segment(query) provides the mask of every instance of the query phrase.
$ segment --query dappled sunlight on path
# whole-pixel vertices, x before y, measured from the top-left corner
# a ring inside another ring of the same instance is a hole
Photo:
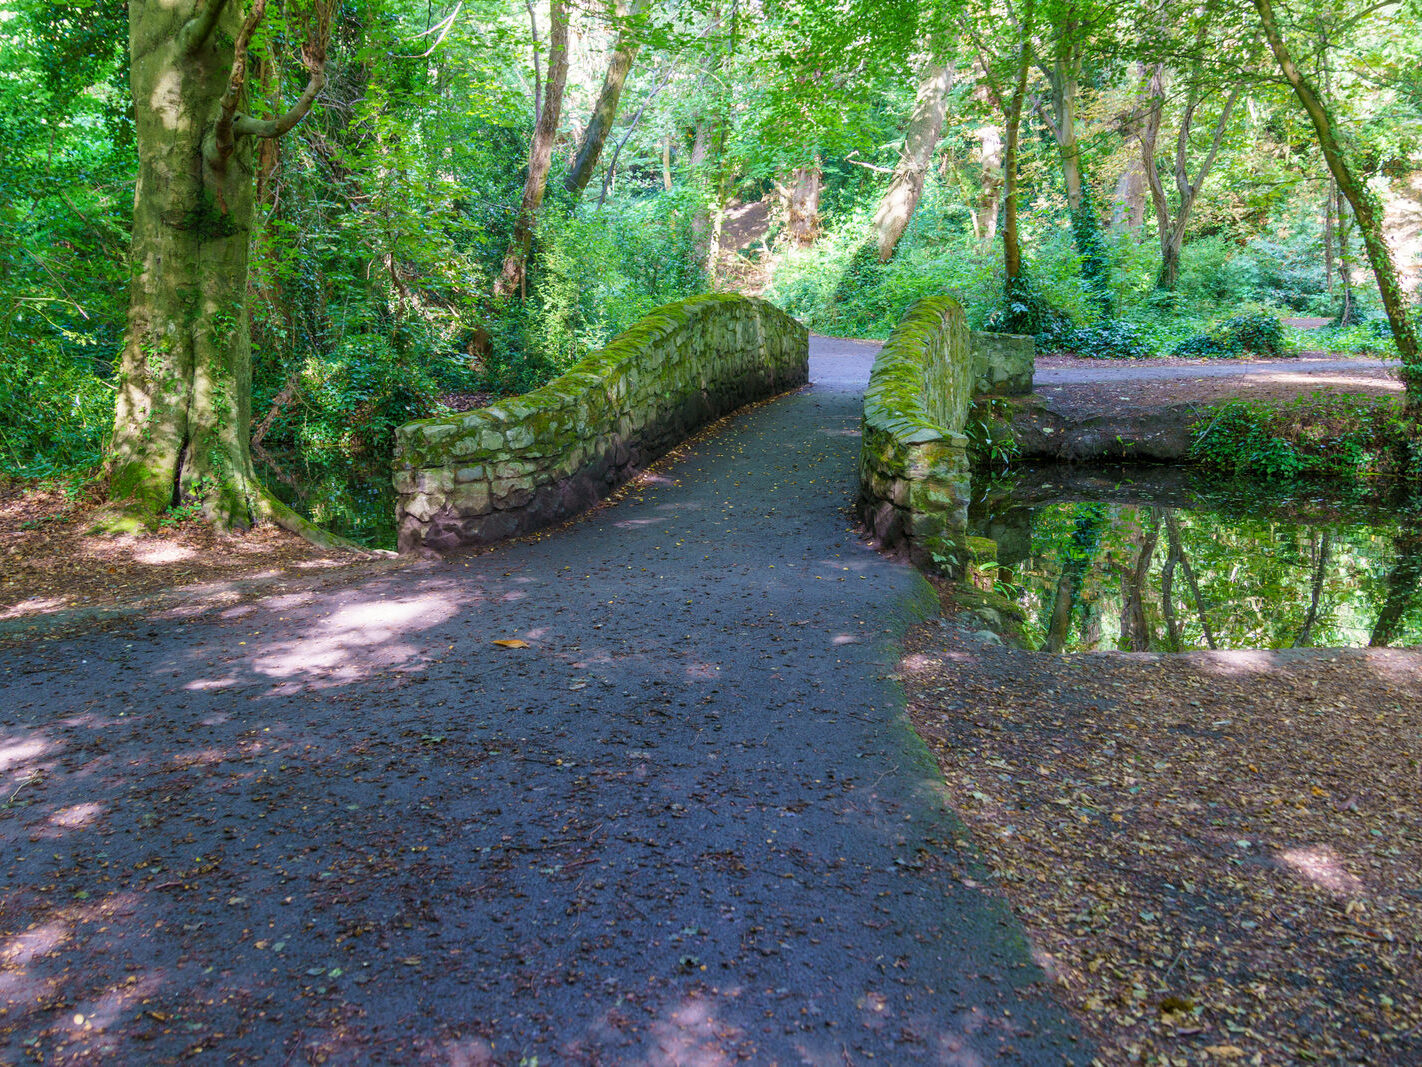
[[[893,682],[894,636],[933,601],[916,574],[871,552],[848,519],[856,441],[821,430],[850,424],[872,348],[840,345],[822,383],[740,416],[590,519],[525,543],[196,615],[137,620],[116,632],[34,644],[0,662],[10,699],[0,717],[0,1062],[38,1049],[51,1059],[114,1058],[162,1063],[207,1050],[226,1058],[352,1061],[701,1063],[878,1060],[956,1063],[1085,1061],[1006,912],[977,887],[929,759],[911,735]]]

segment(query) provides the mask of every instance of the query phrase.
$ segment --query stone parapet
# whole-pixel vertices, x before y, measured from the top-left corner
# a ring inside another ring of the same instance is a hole
[[[1031,394],[1035,367],[1035,342],[1032,336],[970,331],[969,346],[973,360],[976,394],[983,395],[1016,396]]]
[[[808,378],[808,335],[803,325],[764,301],[714,293],[695,297],[658,309],[543,388],[475,411],[408,423],[397,430],[394,462],[399,548],[404,551],[488,544],[554,523],[586,509],[705,424],[744,405],[804,384]]]
[[[876,358],[865,397],[861,447],[859,510],[867,526],[885,547],[904,547],[914,562],[952,571],[963,567],[967,545],[967,511],[971,487],[971,473],[964,431],[974,397],[980,393],[1007,394],[1031,393],[1035,347],[1030,337],[969,332],[962,307],[947,295],[922,299],[910,308]]]

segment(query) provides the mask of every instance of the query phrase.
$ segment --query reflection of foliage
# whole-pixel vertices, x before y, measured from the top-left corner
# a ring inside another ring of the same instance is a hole
[[[1245,515],[1087,503],[1063,503],[1033,509],[1031,554],[1004,577],[1002,587],[1024,610],[1028,643],[1067,652],[1129,646],[1131,636],[1122,625],[1136,594],[1146,649],[1171,651],[1173,629],[1182,649],[1207,647],[1206,624],[1219,648],[1270,648],[1367,644],[1372,637],[1389,644],[1422,644],[1422,599],[1416,587],[1422,575],[1422,539],[1396,523],[1351,523],[1334,518],[1306,523],[1281,515]],[[1153,536],[1159,514],[1178,534],[1178,562],[1189,563],[1199,595],[1171,562],[1171,539]],[[1135,573],[1143,578],[1138,591],[1131,586]]]

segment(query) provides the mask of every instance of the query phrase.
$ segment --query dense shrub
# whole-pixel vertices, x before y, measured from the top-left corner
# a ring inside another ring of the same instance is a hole
[[[1135,359],[1144,358],[1157,354],[1154,340],[1146,329],[1138,324],[1121,320],[1108,320],[1095,325],[1054,331],[1038,336],[1038,350],[1065,351],[1084,358],[1119,359]]]
[[[1417,427],[1403,417],[1393,400],[1346,395],[1316,393],[1281,406],[1234,400],[1220,405],[1197,428],[1191,455],[1201,463],[1229,472],[1281,480],[1298,476],[1351,477],[1369,473],[1399,474],[1414,479],[1422,475],[1417,444]]]
[[[1172,354],[1178,357],[1193,358],[1229,358],[1247,355],[1274,357],[1286,354],[1283,326],[1276,315],[1260,312],[1253,312],[1226,319],[1208,332],[1196,334],[1177,345]]]

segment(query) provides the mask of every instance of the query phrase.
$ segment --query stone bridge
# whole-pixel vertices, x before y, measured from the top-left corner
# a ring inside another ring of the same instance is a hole
[[[720,294],[699,296],[657,310],[539,390],[474,411],[412,422],[398,428],[394,463],[399,547],[403,551],[489,544],[566,519],[588,508],[707,423],[748,404],[802,385],[808,380],[808,333],[800,323],[762,300]],[[965,536],[968,468],[964,430],[973,398],[980,393],[1031,392],[1032,339],[968,332],[961,307],[949,296],[922,300],[910,310],[876,359],[865,398],[859,506],[867,524],[886,546],[905,545],[918,563],[949,550]]]

